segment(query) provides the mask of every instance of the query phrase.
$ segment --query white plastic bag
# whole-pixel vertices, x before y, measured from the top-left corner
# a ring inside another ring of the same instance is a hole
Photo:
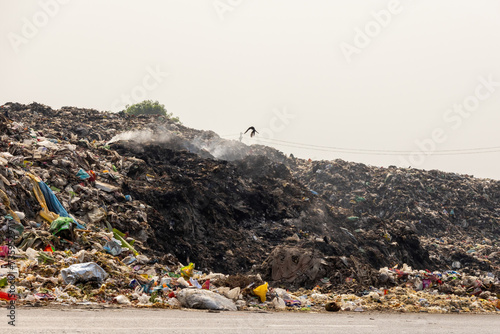
[[[96,280],[100,282],[104,281],[109,275],[97,264],[93,262],[87,262],[89,263],[74,264],[67,268],[61,270],[61,274],[63,279],[66,284],[74,284],[79,281],[83,281],[84,282],[92,280]]]
[[[131,304],[131,303],[127,297],[123,295],[120,295],[115,298],[119,305],[120,304]]]
[[[276,310],[282,310],[286,309],[286,305],[283,299],[279,297],[275,297],[272,302]]]
[[[208,309],[219,310],[236,311],[237,309],[235,303],[231,300],[223,296],[208,290],[198,289],[184,289],[177,293],[177,298],[183,307],[193,308],[198,309]]]

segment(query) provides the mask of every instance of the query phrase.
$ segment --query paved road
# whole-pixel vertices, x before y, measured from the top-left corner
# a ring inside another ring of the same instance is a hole
[[[420,333],[424,334],[435,333],[462,333],[473,334],[500,333],[500,315],[440,314],[390,314],[368,313],[292,313],[288,312],[278,313],[230,312],[211,313],[199,310],[121,309],[84,310],[80,309],[67,309],[59,310],[35,308],[22,308],[16,310],[16,324],[15,328],[7,324],[7,310],[2,311],[5,315],[1,316],[0,333],[125,333],[141,334],[146,333],[239,333],[358,333],[382,333],[387,334]]]

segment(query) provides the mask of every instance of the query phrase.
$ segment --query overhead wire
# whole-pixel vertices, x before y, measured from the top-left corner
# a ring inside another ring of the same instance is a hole
[[[427,151],[417,150],[412,151],[396,150],[384,150],[368,149],[346,148],[308,144],[300,143],[268,138],[258,138],[258,141],[262,141],[266,143],[301,149],[306,149],[318,151],[367,155],[390,155],[413,154],[419,152],[431,155],[458,155],[479,154],[500,152],[500,146],[476,148],[441,150],[431,150]],[[240,136],[238,134],[230,134],[222,137]]]
[[[318,145],[297,143],[280,140],[277,139],[259,138],[261,140],[266,140],[271,142],[284,143],[288,144],[319,148],[329,149],[341,151],[358,152],[375,152],[396,153],[411,153],[414,151],[392,150],[385,150],[365,149],[345,148],[325,146]],[[467,149],[440,150],[433,150],[432,153],[447,153],[456,152],[460,153],[472,151],[475,153],[478,153],[478,151],[500,151],[500,146],[496,146],[494,147],[475,148]]]

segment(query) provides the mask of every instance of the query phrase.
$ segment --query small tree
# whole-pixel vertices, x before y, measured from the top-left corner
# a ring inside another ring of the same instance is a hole
[[[139,115],[143,114],[150,115],[162,115],[175,122],[180,122],[179,117],[173,117],[173,113],[168,113],[164,105],[159,103],[158,101],[146,100],[139,103],[131,105],[127,105],[126,108],[125,113],[129,115]]]

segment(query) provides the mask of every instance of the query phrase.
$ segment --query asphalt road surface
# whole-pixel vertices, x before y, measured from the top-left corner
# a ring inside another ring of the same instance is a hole
[[[419,333],[448,333],[478,333],[482,334],[493,333],[500,333],[500,314],[483,315],[461,314],[398,314],[342,312],[338,313],[299,313],[283,312],[279,313],[235,312],[221,312],[217,313],[200,310],[125,309],[64,309],[22,308],[15,311],[15,327],[8,325],[7,309],[1,311],[0,333],[126,333],[140,334],[145,333],[260,333],[380,333],[388,334]]]

